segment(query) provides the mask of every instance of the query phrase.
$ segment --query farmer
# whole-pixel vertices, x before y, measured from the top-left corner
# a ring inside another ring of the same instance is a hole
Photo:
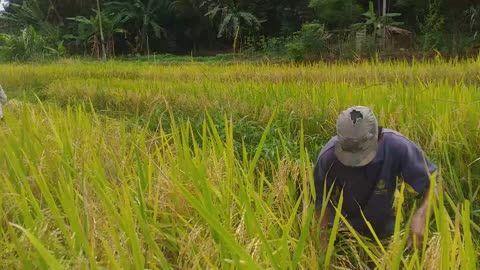
[[[3,112],[2,105],[6,103],[7,101],[7,97],[0,84],[0,120],[3,120],[4,117]]]
[[[335,214],[335,208],[338,204],[338,195],[343,189],[343,205],[341,212],[348,222],[358,233],[369,237],[373,236],[364,220],[368,220],[379,239],[389,238],[393,233],[395,221],[395,214],[393,208],[394,193],[398,177],[403,179],[417,193],[424,196],[420,207],[415,211],[411,225],[413,236],[413,242],[418,247],[423,241],[426,218],[430,180],[430,175],[436,171],[437,167],[428,160],[416,144],[398,132],[380,127],[374,114],[369,108],[361,106],[354,106],[340,113],[336,124],[337,136],[333,137],[321,150],[314,168],[314,180],[316,191],[316,210],[322,232],[320,236],[321,242],[324,247],[328,238],[324,231],[332,225]],[[324,199],[327,205],[323,216],[319,217]],[[326,197],[332,187],[331,197]]]

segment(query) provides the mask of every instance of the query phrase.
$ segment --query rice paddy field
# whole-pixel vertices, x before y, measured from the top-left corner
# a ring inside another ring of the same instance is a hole
[[[165,66],[146,63],[107,62],[95,63],[67,60],[53,64],[0,64],[0,82],[10,99],[4,107],[5,121],[0,123],[0,269],[477,269],[480,250],[480,60],[449,61],[438,59],[427,63],[404,62],[313,65],[262,65],[244,64],[220,65],[189,63]],[[349,238],[338,232],[338,226],[332,227],[328,249],[321,249],[313,201],[315,197],[312,174],[313,165],[321,148],[335,133],[335,122],[339,111],[353,105],[371,106],[382,126],[397,130],[416,142],[440,168],[442,191],[437,201],[431,198],[430,218],[423,248],[406,252],[410,218],[419,200],[400,183],[395,202],[398,219],[394,236],[386,242],[363,238],[351,230]]]

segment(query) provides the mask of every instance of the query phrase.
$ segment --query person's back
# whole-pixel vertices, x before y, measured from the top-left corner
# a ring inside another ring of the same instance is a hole
[[[0,86],[0,120],[2,120],[4,118],[2,105],[6,103],[7,101],[7,96],[4,91],[1,85]]]

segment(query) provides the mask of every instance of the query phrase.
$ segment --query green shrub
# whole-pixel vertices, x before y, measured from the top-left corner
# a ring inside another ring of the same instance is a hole
[[[242,52],[248,55],[252,55],[261,54],[265,56],[278,57],[284,57],[287,53],[287,44],[291,38],[283,37],[269,37],[263,36],[255,37],[257,36],[252,36],[246,38],[242,45]]]
[[[342,29],[346,28],[357,21],[361,16],[362,12],[362,8],[356,0],[310,0],[309,6],[314,9],[318,19],[323,23],[327,24],[329,29]]]
[[[50,42],[34,29],[33,26],[28,26],[21,30],[20,35],[10,34],[5,34],[7,33],[0,34],[0,58],[7,61],[22,61],[39,60],[47,58],[58,57],[65,55],[65,49],[63,45],[63,41],[56,42],[55,44],[49,44]]]
[[[430,0],[430,1],[427,13],[425,17],[425,21],[421,26],[423,37],[423,50],[440,49],[444,45],[443,38],[444,40],[443,34],[444,18],[441,14],[441,0]]]
[[[293,42],[289,42],[286,46],[287,48],[287,52],[289,59],[296,61],[300,61],[305,59],[305,49],[302,43],[298,41],[291,41]]]
[[[332,35],[326,31],[324,25],[316,22],[312,22],[303,25],[301,30],[296,33],[292,41],[287,44],[287,48],[290,59],[295,60],[314,60],[319,58],[321,54],[327,52],[328,48],[327,41]]]

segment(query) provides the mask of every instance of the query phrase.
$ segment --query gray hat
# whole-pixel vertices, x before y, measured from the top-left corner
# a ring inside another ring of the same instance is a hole
[[[345,165],[354,167],[358,167],[366,165],[374,159],[376,155],[378,147],[378,123],[376,118],[372,111],[368,108],[363,106],[355,106],[341,112],[336,122],[337,136],[338,140],[335,146],[335,154],[339,161]]]

